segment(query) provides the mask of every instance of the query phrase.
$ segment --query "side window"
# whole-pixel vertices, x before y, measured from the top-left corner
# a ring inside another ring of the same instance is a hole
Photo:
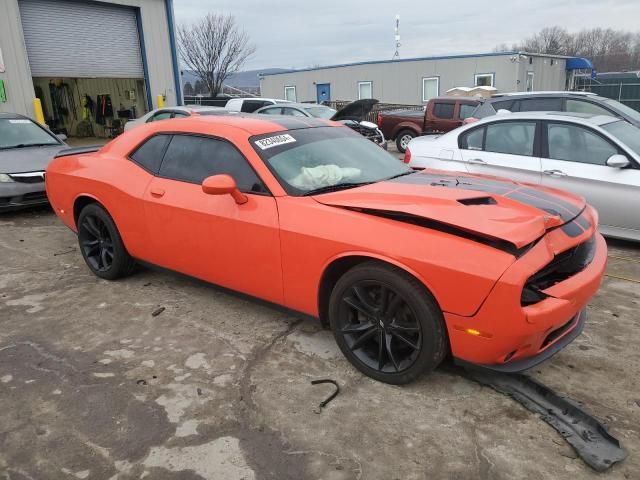
[[[513,111],[514,101],[515,100],[502,100],[504,101],[492,102],[491,104],[495,110],[496,112],[501,109],[512,111]]]
[[[150,138],[135,150],[130,156],[132,160],[153,174],[157,174],[159,170],[161,162],[167,146],[171,138],[171,135],[155,135]]]
[[[190,115],[189,113],[185,112],[179,112],[179,111],[173,113],[172,118],[180,118],[189,117]]]
[[[484,150],[490,152],[529,156],[533,155],[536,124],[535,122],[522,122],[514,121],[512,122],[506,122],[494,123],[487,126]]]
[[[472,116],[473,113],[477,107],[477,105],[469,104],[460,104],[459,115],[459,119],[463,120]]]
[[[547,123],[548,152],[551,159],[572,161],[591,164],[602,165],[606,165],[607,159],[618,152],[617,148],[615,147],[602,137],[582,127],[574,125],[557,123]]]
[[[454,111],[455,103],[449,103],[435,102],[433,108],[433,115],[438,118],[443,119],[453,119],[454,115]]]
[[[159,173],[163,177],[192,183],[199,184],[207,177],[219,174],[229,174],[234,178],[240,190],[245,192],[264,193],[266,189],[244,157],[228,142],[216,139],[186,135],[174,135],[166,151]]]
[[[282,110],[280,107],[276,107],[274,108],[270,108],[263,110],[257,113],[263,114],[274,115],[278,115],[282,114]]]
[[[607,115],[611,116],[615,114],[595,104],[590,102],[581,100],[567,99],[566,102],[566,112],[581,113],[603,115]]]
[[[259,100],[244,100],[241,108],[241,112],[249,113],[253,113],[258,109],[264,106],[273,104],[271,102]]]
[[[459,146],[463,149],[474,150],[479,151],[483,149],[483,144],[484,134],[485,128],[477,128],[464,133],[460,138]]]
[[[524,99],[520,100],[520,112],[533,111],[562,111],[562,98],[558,97],[554,98],[552,97],[550,98],[534,98]]]
[[[292,108],[283,108],[282,111],[283,111],[283,115],[296,116],[300,116],[304,117],[305,116],[303,113],[296,109]]]
[[[172,112],[168,111],[163,111],[165,112],[159,112],[154,115],[150,118],[149,118],[148,122],[150,122],[167,119],[171,118]]]

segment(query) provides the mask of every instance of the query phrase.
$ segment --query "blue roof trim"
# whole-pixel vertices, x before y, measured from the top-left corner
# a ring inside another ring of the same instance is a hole
[[[176,99],[177,105],[183,105],[182,93],[179,68],[178,64],[175,31],[173,0],[166,0],[166,10],[168,23],[170,47],[174,76]]]
[[[573,57],[566,60],[566,70],[590,69],[595,69],[591,61],[585,58],[577,57]]]
[[[402,59],[388,60],[380,60],[357,62],[317,67],[298,69],[293,69],[282,72],[266,73],[259,74],[259,76],[268,76],[310,71],[363,65],[396,63],[405,62],[410,62],[430,60],[436,60],[457,59],[479,57],[487,57],[513,55],[520,53],[516,51],[509,51],[507,52],[498,52],[474,54],[466,54],[441,56],[419,57]]]

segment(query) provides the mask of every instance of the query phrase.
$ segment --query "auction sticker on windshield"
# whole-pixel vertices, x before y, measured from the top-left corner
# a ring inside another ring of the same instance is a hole
[[[296,142],[295,138],[288,134],[283,134],[265,138],[255,141],[255,143],[260,149],[264,150],[281,145]]]

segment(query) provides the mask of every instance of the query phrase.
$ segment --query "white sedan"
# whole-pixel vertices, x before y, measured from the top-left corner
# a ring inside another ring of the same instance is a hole
[[[576,114],[553,112],[531,112],[498,114],[459,128],[436,138],[426,136],[413,139],[405,156],[405,162],[417,169],[429,168],[497,176],[570,191],[581,195],[598,210],[600,217],[600,232],[611,237],[640,241],[640,129],[618,118],[600,115]],[[548,210],[552,213],[555,207],[549,206]]]
[[[187,106],[165,107],[153,110],[142,116],[134,120],[130,120],[125,123],[124,131],[128,131],[133,128],[142,124],[166,119],[187,117],[196,114],[206,114],[206,112],[212,112],[216,113],[221,112],[226,112],[224,107],[192,105]]]

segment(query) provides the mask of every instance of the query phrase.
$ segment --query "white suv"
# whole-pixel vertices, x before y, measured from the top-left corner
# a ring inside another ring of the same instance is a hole
[[[252,113],[258,109],[266,106],[281,103],[290,103],[288,100],[278,99],[255,97],[251,97],[249,98],[233,98],[228,101],[224,108],[227,110],[239,112]]]

